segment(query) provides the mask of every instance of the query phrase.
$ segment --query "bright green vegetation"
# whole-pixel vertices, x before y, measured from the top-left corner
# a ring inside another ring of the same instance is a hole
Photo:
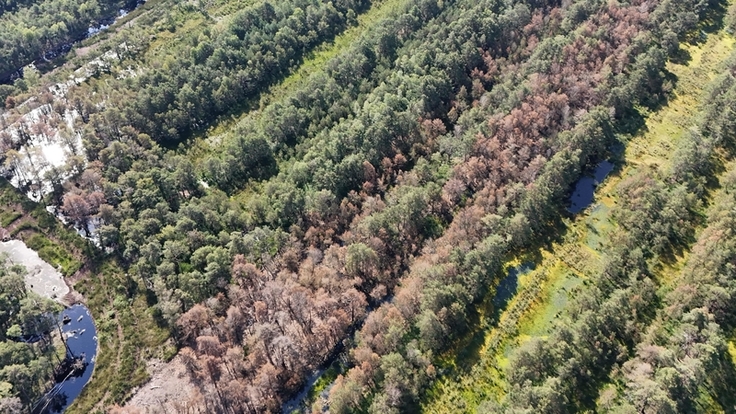
[[[28,247],[38,252],[39,256],[45,261],[49,263],[60,267],[61,273],[66,276],[70,276],[80,269],[82,264],[60,246],[54,243],[44,236],[37,233],[29,237],[26,243]]]

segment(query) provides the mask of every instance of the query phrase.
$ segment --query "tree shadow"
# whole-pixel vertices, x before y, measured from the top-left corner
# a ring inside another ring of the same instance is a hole
[[[714,395],[715,399],[725,412],[732,413],[736,412],[736,393],[733,388],[736,383],[736,367],[727,350],[725,354],[720,357],[720,365],[717,369],[713,371],[709,382]]]
[[[634,108],[630,108],[622,117],[614,122],[614,131],[618,134],[628,135],[633,136],[639,133],[643,133],[647,131],[646,124],[646,118],[642,115],[640,111]]]
[[[681,48],[683,47],[678,47],[678,49],[672,53],[671,53],[669,58],[671,62],[680,65],[686,65],[691,62],[692,58],[691,54],[688,50]]]
[[[701,31],[707,34],[711,34],[717,32],[725,27],[725,18],[728,12],[729,1],[725,0],[711,0],[711,3],[707,9],[697,28],[697,30]],[[698,37],[702,40],[702,35]]]

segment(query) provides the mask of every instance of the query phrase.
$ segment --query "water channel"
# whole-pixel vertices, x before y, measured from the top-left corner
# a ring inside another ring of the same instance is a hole
[[[595,188],[600,184],[615,167],[610,161],[604,160],[596,166],[592,176],[585,176],[579,179],[570,198],[571,205],[568,209],[571,213],[576,214],[582,211],[591,205],[594,199]],[[509,269],[507,277],[504,277],[496,288],[496,292],[492,300],[495,316],[499,317],[507,305],[509,301],[517,292],[519,277],[533,270],[537,265],[532,262],[526,262]],[[322,376],[332,364],[338,363],[337,358],[328,358],[328,362],[313,373],[307,380],[300,392],[282,406],[282,414],[287,414],[297,412],[308,412],[307,399],[310,391],[317,383]]]
[[[96,327],[88,308],[81,304],[76,304],[62,310],[56,317],[59,330],[65,341],[67,349],[67,357],[56,369],[53,387],[31,409],[33,414],[50,414],[63,413],[80,394],[92,375],[98,348],[98,341]],[[49,264],[41,259],[37,253],[20,240],[11,240],[6,242],[0,242],[0,254],[6,254],[11,263],[23,265],[26,269],[25,281],[27,288],[44,297],[52,299],[64,304],[66,295],[70,290],[60,273]],[[41,338],[30,338],[31,342]]]
[[[96,327],[87,307],[79,303],[63,310],[58,316],[58,321],[62,334],[66,338],[67,350],[67,357],[74,361],[78,364],[78,368],[61,370],[55,384],[42,399],[37,402],[32,410],[33,414],[52,414],[63,413],[80,394],[92,375],[98,348],[98,341]]]

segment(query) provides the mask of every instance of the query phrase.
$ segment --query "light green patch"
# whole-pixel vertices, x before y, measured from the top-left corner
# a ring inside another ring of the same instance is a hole
[[[280,98],[294,89],[308,78],[313,73],[323,68],[327,62],[352,45],[366,30],[382,20],[400,12],[406,0],[385,0],[380,2],[374,2],[369,10],[357,17],[357,24],[347,29],[330,43],[325,43],[307,55],[303,63],[282,82],[271,90],[262,101],[262,105],[270,102],[275,99]]]
[[[613,224],[610,219],[611,207],[605,203],[600,202],[593,207],[585,218],[584,223],[584,242],[587,247],[600,255],[607,239],[608,234],[613,229]]]
[[[550,272],[549,288],[545,290],[546,296],[543,297],[539,305],[531,310],[524,319],[520,320],[519,329],[520,335],[532,337],[542,337],[548,334],[553,324],[568,303],[570,297],[570,293],[583,282],[583,279],[565,266],[560,265]]]
[[[616,205],[615,187],[626,177],[633,175],[641,168],[652,168],[656,171],[669,168],[669,160],[678,143],[694,124],[698,107],[708,80],[715,78],[721,62],[727,58],[733,49],[734,38],[724,33],[711,36],[702,46],[684,46],[691,56],[687,65],[668,63],[668,70],[678,78],[677,86],[668,104],[651,114],[641,110],[647,120],[645,129],[628,139],[624,166],[596,189],[596,206],[567,223],[565,242],[554,246],[551,252],[541,251],[543,258],[535,270],[520,278],[519,288],[497,325],[489,328],[485,334],[485,344],[479,354],[480,361],[468,372],[451,374],[436,383],[424,401],[423,410],[430,413],[473,412],[480,402],[487,399],[502,400],[508,386],[503,372],[514,350],[533,337],[545,337],[558,314],[569,304],[570,292],[582,283],[588,274],[594,274],[600,270],[602,248],[608,240],[608,235],[614,226],[611,214]],[[667,283],[673,275],[677,275],[686,259],[686,255],[668,264],[660,265],[656,272],[659,283]],[[612,404],[615,399],[615,385],[608,385],[598,402],[601,407]],[[729,351],[736,364],[736,341],[730,341]],[[504,326],[505,322],[513,327]]]
[[[669,159],[672,152],[676,149],[679,142],[696,124],[695,116],[699,108],[705,85],[719,74],[720,63],[727,59],[734,47],[734,37],[723,32],[708,37],[707,43],[701,45],[682,44],[682,48],[691,58],[685,65],[669,62],[666,69],[677,78],[677,85],[670,99],[665,106],[652,113],[642,109],[642,113],[647,119],[645,128],[626,144],[625,156],[629,168],[648,167],[665,170],[669,168]]]

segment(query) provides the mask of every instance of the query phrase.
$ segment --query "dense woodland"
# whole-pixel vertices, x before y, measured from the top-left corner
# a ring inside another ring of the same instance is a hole
[[[23,277],[26,270],[23,266],[11,264],[4,255],[0,255],[0,413],[18,413],[28,409],[35,402],[38,395],[45,390],[49,383],[54,369],[65,355],[63,351],[59,357],[52,335],[56,328],[55,314],[60,306],[49,300],[42,298],[26,289]]]
[[[63,46],[83,38],[88,34],[88,29],[101,21],[115,16],[122,7],[130,7],[130,1],[85,1],[73,0],[55,1],[45,0],[41,1],[16,2],[12,1],[0,3],[0,81],[7,83],[11,75],[26,65],[35,61],[47,61],[56,57]],[[19,79],[16,86],[22,89],[27,88],[26,81]]]
[[[621,201],[616,219],[621,226],[613,238],[605,267],[590,286],[578,295],[568,315],[556,324],[553,335],[542,341],[530,341],[516,353],[508,370],[513,389],[503,407],[490,400],[484,407],[491,411],[503,408],[513,412],[529,409],[550,412],[563,412],[593,408],[600,387],[612,379],[622,386],[618,394],[607,389],[602,409],[619,412],[701,412],[702,387],[708,388],[724,407],[733,406],[733,393],[728,389],[735,371],[726,345],[733,328],[733,250],[731,241],[734,174],[731,162],[725,166],[728,171],[718,185],[724,190],[708,207],[706,226],[695,241],[686,265],[681,271],[682,282],[660,298],[653,271],[657,258],[681,249],[693,240],[693,224],[702,219],[696,213],[702,206],[705,191],[722,161],[719,150],[727,150],[730,159],[734,139],[724,108],[733,109],[734,79],[729,70],[713,83],[698,126],[678,147],[671,171],[648,172],[627,178],[617,188]]]
[[[70,158],[68,168],[25,180],[28,187],[45,178],[54,184],[46,199],[87,232],[95,221],[101,249],[126,270],[114,289],[122,303],[144,294],[158,325],[168,329],[191,376],[208,390],[199,407],[208,412],[275,412],[333,352],[347,346],[351,368],[337,379],[329,394],[329,412],[416,412],[425,390],[440,375],[434,361],[467,332],[475,306],[494,290],[506,260],[552,236],[573,183],[608,152],[639,107],[654,107],[666,100],[671,84],[664,71],[666,62],[719,4],[705,0],[596,1],[404,0],[391,15],[365,29],[351,44],[287,93],[258,102],[313,51],[356,24],[359,15],[381,4],[361,0],[254,2],[222,17],[203,4],[186,4],[162,13],[160,22],[145,29],[127,28],[106,43],[118,58],[108,69],[69,89],[61,100],[44,93],[20,106],[26,85],[5,88],[8,124],[20,118],[29,105],[49,104],[40,121],[20,127],[19,136],[0,135],[1,158],[8,173],[22,174],[19,150],[35,135],[45,135],[50,127],[81,137],[85,151]],[[691,230],[716,148],[732,148],[732,119],[721,108],[734,106],[734,77],[727,72],[713,88],[711,104],[674,170],[661,177],[643,175],[630,178],[617,189],[624,204],[615,220],[621,224],[604,271],[575,301],[574,307],[548,340],[530,342],[512,357],[511,390],[505,400],[484,402],[484,411],[567,412],[595,409],[598,392],[612,377],[625,377],[623,395],[611,399],[611,407],[652,410],[652,400],[674,413],[692,411],[698,382],[720,375],[716,367],[725,354],[722,330],[733,329],[730,235],[732,197],[715,200],[708,229],[701,234],[685,271],[694,282],[667,295],[664,313],[653,306],[656,288],[647,276],[649,262],[694,238]],[[0,27],[27,42],[0,35],[0,58],[12,70],[59,46],[43,39],[70,40],[106,11],[108,6],[69,6],[75,13],[56,10],[65,3],[5,4]],[[198,153],[187,149],[210,125],[252,109]],[[38,24],[57,34],[16,29],[35,16],[70,16],[74,23]],[[122,390],[104,403],[123,403],[129,390]],[[683,332],[693,340],[684,345],[673,332]],[[64,125],[69,113],[75,113],[72,129]],[[188,18],[201,23],[183,28]]]

